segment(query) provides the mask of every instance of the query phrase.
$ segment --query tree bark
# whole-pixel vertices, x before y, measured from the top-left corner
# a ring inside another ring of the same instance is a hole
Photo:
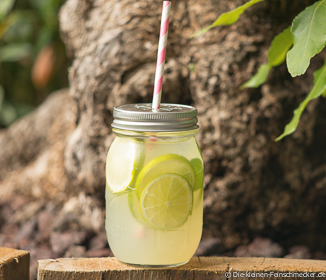
[[[38,109],[23,119],[19,120],[6,130],[0,131],[0,199],[3,200],[10,197],[14,194],[20,194],[26,197],[51,200],[61,203],[63,203],[73,188],[69,188],[69,182],[64,167],[64,151],[67,143],[67,137],[75,130],[76,106],[69,96],[68,90],[62,90],[52,94]]]
[[[292,135],[277,143],[273,141],[283,130],[285,124],[291,119],[293,111],[312,88],[312,72],[323,64],[325,52],[314,58],[306,75],[293,79],[289,76],[285,65],[273,69],[267,83],[258,89],[239,90],[239,86],[251,77],[262,63],[267,63],[267,51],[273,37],[289,25],[294,16],[314,1],[301,0],[291,3],[281,0],[260,3],[250,8],[235,25],[216,28],[198,37],[190,38],[191,34],[212,23],[218,15],[244,3],[244,0],[189,0],[179,0],[172,3],[163,90],[162,102],[194,105],[198,109],[200,129],[197,138],[202,151],[205,166],[204,238],[218,237],[222,240],[223,250],[230,250],[241,244],[246,244],[256,236],[265,236],[288,246],[296,244],[306,244],[312,247],[326,248],[326,242],[323,237],[326,233],[324,214],[326,210],[324,200],[326,195],[325,124],[324,114],[326,107],[325,99],[311,102],[303,116],[297,131]],[[61,110],[75,116],[63,138],[55,143],[63,145],[55,154],[62,157],[62,179],[55,193],[55,199],[62,201],[67,192],[71,196],[82,192],[95,197],[104,197],[105,178],[104,169],[107,151],[114,137],[110,128],[113,108],[121,104],[140,102],[151,102],[152,97],[162,1],[134,1],[68,0],[62,9],[60,15],[62,35],[69,53],[74,59],[70,74],[70,96],[76,106],[76,113],[72,113],[73,105],[66,105]],[[42,153],[30,154],[22,148],[16,155],[19,159],[4,169],[11,174],[19,174],[21,166],[29,166],[41,158]],[[0,140],[8,144],[9,138],[5,135],[15,130],[17,124],[0,136]],[[10,187],[16,192],[22,192],[22,186],[13,180]],[[29,191],[35,197],[50,193],[41,188],[40,193]],[[33,190],[33,185],[26,183],[23,190]],[[7,155],[0,165],[5,166],[10,161]],[[46,137],[40,141],[41,146],[47,141]],[[19,134],[15,134],[14,139],[19,139]]]

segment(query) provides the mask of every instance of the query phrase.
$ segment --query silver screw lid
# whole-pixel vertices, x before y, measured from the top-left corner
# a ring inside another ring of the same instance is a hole
[[[159,110],[154,112],[151,103],[140,103],[136,104],[128,104],[115,107],[113,111],[114,120],[111,127],[126,130],[156,132],[167,132],[191,130],[198,128],[197,121],[197,111],[194,107],[186,105],[161,103]]]

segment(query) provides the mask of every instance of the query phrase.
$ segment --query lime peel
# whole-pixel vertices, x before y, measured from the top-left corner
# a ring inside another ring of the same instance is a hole
[[[134,188],[136,178],[144,163],[144,143],[140,141],[136,141],[132,139],[124,138],[116,138],[112,144],[108,153],[106,167],[106,178],[107,184],[112,193],[120,193],[130,188]]]
[[[184,157],[180,155],[176,154],[166,154],[157,157],[153,159],[148,163],[145,166],[141,171],[136,181],[136,189],[137,195],[140,199],[142,192],[147,185],[152,181],[159,176],[164,174],[171,173],[182,176],[190,185],[190,186],[194,187],[195,181],[195,173],[193,168],[188,160]]]
[[[195,158],[191,160],[190,163],[195,173],[195,181],[194,190],[195,190],[199,189],[203,187],[203,170],[204,172],[203,162],[202,160],[198,158]]]

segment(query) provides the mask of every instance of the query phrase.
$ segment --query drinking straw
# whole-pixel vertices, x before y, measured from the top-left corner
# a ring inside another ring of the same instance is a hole
[[[166,50],[167,41],[168,33],[169,20],[171,5],[171,1],[163,1],[163,5],[161,21],[160,33],[158,49],[157,61],[155,77],[155,80],[153,96],[152,107],[153,111],[157,111],[160,107],[161,97],[162,93],[162,89],[164,69]]]

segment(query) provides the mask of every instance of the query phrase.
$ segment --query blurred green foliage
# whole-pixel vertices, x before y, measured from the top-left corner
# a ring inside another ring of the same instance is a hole
[[[58,11],[65,0],[0,0],[0,128],[7,127],[18,118],[33,110],[37,106],[53,91],[68,86],[67,69],[70,63],[69,59],[66,56],[65,47],[61,40],[59,32]]]

